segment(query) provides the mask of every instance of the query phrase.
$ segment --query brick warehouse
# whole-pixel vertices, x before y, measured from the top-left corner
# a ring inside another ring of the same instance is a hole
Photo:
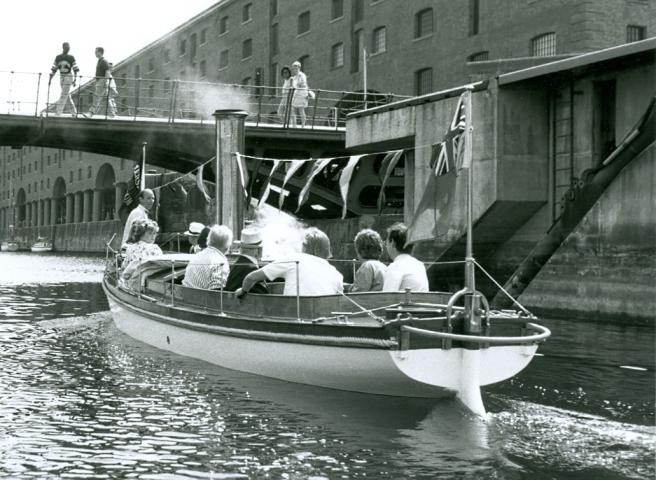
[[[495,74],[653,36],[656,26],[656,5],[648,0],[582,0],[462,1],[340,0],[224,0],[200,13],[171,32],[115,65],[114,73],[120,85],[124,79],[142,78],[146,93],[149,79],[175,79],[273,86],[279,84],[278,71],[282,65],[300,58],[312,88],[343,90],[362,89],[362,47],[368,51],[368,87],[380,91],[410,95],[421,94]],[[115,158],[30,147],[15,151],[3,146],[0,206],[0,229],[10,224],[39,225],[116,219],[116,204],[130,176],[130,163]],[[20,214],[14,206],[25,205]],[[58,160],[48,166],[48,157]]]

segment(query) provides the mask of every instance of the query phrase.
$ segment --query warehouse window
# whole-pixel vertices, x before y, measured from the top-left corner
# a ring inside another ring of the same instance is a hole
[[[423,10],[422,10],[415,15],[415,38],[419,38],[427,36],[433,34],[433,8],[428,8]]]
[[[246,59],[252,56],[252,39],[247,39],[243,41],[242,46],[242,59]]]
[[[469,56],[467,60],[470,62],[476,62],[485,61],[489,60],[489,52],[487,51],[481,51],[473,54]]]
[[[646,38],[646,26],[631,25],[627,25],[627,42],[633,42],[643,40]]]
[[[297,34],[300,35],[309,31],[310,29],[310,11],[305,11],[298,16],[298,21]]]
[[[374,29],[372,39],[372,52],[373,54],[385,52],[386,50],[386,27],[382,26]]]
[[[531,56],[536,57],[552,56],[556,54],[556,35],[553,31],[549,33],[544,34],[534,37],[531,41]]]
[[[433,72],[432,68],[426,68],[415,71],[415,95],[423,95],[429,93],[433,91],[433,85],[432,87],[433,79]]]
[[[343,67],[344,63],[344,47],[343,43],[337,43],[331,47],[331,68],[334,69],[341,67]]]

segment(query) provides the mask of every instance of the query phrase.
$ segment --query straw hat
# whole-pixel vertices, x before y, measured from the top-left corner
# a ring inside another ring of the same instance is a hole
[[[247,227],[241,230],[241,246],[259,246],[262,241],[260,231],[257,227]]]
[[[195,236],[199,235],[205,226],[202,223],[198,222],[190,222],[188,230],[183,234],[186,235],[191,236]]]

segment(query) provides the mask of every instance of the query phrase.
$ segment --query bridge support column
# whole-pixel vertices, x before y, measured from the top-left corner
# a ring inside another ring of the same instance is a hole
[[[82,193],[84,193],[83,208],[83,221],[85,222],[92,221],[92,212],[93,194],[93,190],[86,190]]]
[[[66,195],[66,214],[65,223],[73,223],[73,215],[74,211],[73,209],[74,199],[74,195],[70,193]]]
[[[100,189],[93,189],[92,216],[92,221],[98,221],[102,220],[100,217],[101,197],[101,193],[102,193]]]
[[[127,187],[125,183],[117,183],[115,186],[115,200],[114,215],[114,219],[119,219],[119,211],[122,205],[124,195]]]
[[[61,219],[57,218],[59,214],[57,207],[58,203],[58,199],[52,198],[47,200],[48,204],[48,210],[50,211],[48,224],[56,225]]]
[[[83,193],[80,191],[74,193],[74,207],[73,222],[78,223],[82,222],[82,218],[83,210],[82,211],[83,203]]]
[[[216,122],[216,162],[214,166],[215,175],[218,180],[216,184],[217,211],[216,222],[227,226],[231,228],[236,239],[240,235],[243,224],[245,198],[237,159],[233,152],[244,153],[244,123],[247,113],[239,110],[215,110],[214,115]]]

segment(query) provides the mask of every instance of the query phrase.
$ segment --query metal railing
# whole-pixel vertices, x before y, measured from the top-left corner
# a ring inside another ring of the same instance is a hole
[[[212,113],[218,109],[238,109],[248,112],[247,122],[286,128],[337,129],[344,128],[346,117],[349,113],[386,104],[409,97],[389,93],[342,91],[318,89],[286,89],[261,85],[244,85],[170,79],[130,78],[121,76],[111,79],[82,76],[77,76],[77,87],[70,86],[70,100],[62,95],[61,79],[58,74],[49,81],[48,76],[40,73],[0,71],[0,113],[36,116],[51,116],[62,115],[78,117],[91,110],[95,101],[94,118],[118,118],[122,120],[160,119],[170,123],[182,121],[213,121]]]

